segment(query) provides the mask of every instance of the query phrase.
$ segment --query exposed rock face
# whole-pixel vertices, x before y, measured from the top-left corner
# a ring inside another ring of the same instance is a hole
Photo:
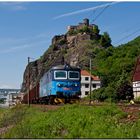
[[[79,42],[83,41],[84,40],[90,40],[91,38],[91,36],[85,33],[86,34],[79,34],[81,33],[78,34],[74,36],[67,36],[66,40],[67,39],[68,46],[67,47],[69,48],[74,47],[79,44]]]
[[[91,56],[91,49],[88,47],[86,47],[91,40],[98,40],[100,39],[100,35],[99,34],[82,32],[83,33],[78,33],[75,35],[70,35],[66,33],[65,35],[61,35],[55,36],[52,40],[52,44],[49,48],[41,57],[41,58],[35,61],[30,63],[26,68],[23,76],[23,80],[22,87],[21,91],[25,93],[26,93],[29,86],[30,84],[30,89],[32,89],[38,83],[40,79],[43,75],[46,72],[53,66],[62,64],[67,63],[71,64],[69,65],[80,66],[81,68],[85,68],[89,67],[89,59]]]
[[[61,45],[65,43],[66,41],[66,35],[57,35],[53,37],[52,41],[52,45],[57,45],[55,46],[60,45]]]

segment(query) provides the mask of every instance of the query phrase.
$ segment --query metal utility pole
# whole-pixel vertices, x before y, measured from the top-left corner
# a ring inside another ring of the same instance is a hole
[[[92,82],[91,71],[91,57],[90,59],[90,85],[89,83],[90,87],[90,105],[91,103],[91,91],[92,85],[91,87]]]
[[[30,61],[30,57],[28,57],[28,105],[30,108],[30,66],[29,65]]]

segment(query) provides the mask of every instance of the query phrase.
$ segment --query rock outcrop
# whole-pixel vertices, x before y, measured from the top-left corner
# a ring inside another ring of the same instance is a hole
[[[40,79],[43,75],[46,72],[53,66],[62,64],[67,63],[68,63],[71,65],[78,66],[82,68],[86,68],[89,67],[89,58],[93,55],[91,50],[92,50],[93,47],[102,47],[99,45],[94,45],[98,43],[96,43],[91,45],[91,43],[92,41],[99,42],[100,36],[99,34],[93,32],[91,27],[93,26],[89,25],[88,26],[85,31],[80,29],[79,32],[73,34],[69,34],[69,30],[66,34],[62,35],[53,36],[52,43],[46,52],[37,60],[33,62],[30,62],[27,66],[24,73],[23,78],[22,88],[21,91],[25,93],[26,93],[29,86],[30,84],[30,89],[32,89],[38,83]],[[87,29],[88,28],[90,29],[90,33]],[[81,23],[80,26],[81,28]]]

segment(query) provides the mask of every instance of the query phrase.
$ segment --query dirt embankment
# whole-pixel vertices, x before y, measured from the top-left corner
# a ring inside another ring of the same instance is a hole
[[[133,105],[123,105],[119,106],[122,110],[123,111],[127,113],[127,118],[124,118],[120,121],[123,122],[134,122],[138,120],[139,118],[140,120],[140,105],[135,104]]]

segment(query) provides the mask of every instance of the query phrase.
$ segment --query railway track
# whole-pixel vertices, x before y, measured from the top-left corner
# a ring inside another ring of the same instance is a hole
[[[55,110],[63,106],[64,106],[64,104],[56,105],[52,105],[38,104],[32,104],[31,106],[44,109],[44,111],[53,110]]]
[[[66,105],[66,104],[51,105],[41,104],[33,104],[30,106],[39,107],[44,107],[52,109],[59,108]],[[103,106],[107,103],[101,102],[96,103],[88,101],[84,102],[81,101],[77,104],[81,105],[90,106]],[[116,105],[120,107],[135,108],[140,108],[140,104],[131,104],[117,103]]]

